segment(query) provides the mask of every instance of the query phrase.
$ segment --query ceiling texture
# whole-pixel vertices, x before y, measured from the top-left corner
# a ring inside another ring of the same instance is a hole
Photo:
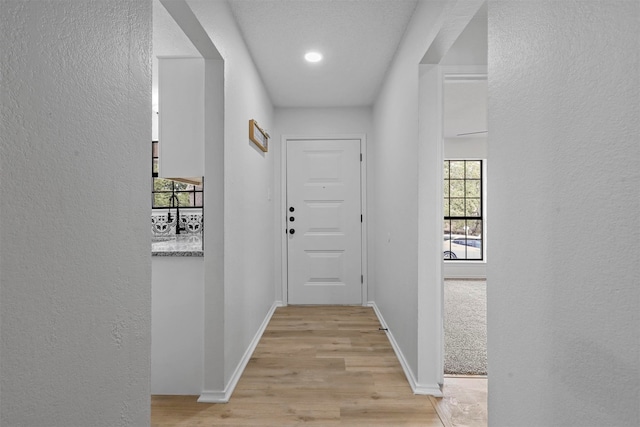
[[[231,8],[251,55],[264,81],[275,107],[306,107],[364,106],[372,104],[416,6],[418,0],[306,0],[229,0]],[[315,50],[323,54],[324,60],[316,64],[307,63],[302,57],[309,50]]]
[[[242,35],[275,107],[326,107],[367,106],[372,104],[419,0],[227,0]],[[153,44],[154,60],[158,56],[199,56],[198,51],[175,22],[159,0],[154,0]],[[312,49],[321,52],[325,58],[319,63],[312,64],[304,61],[304,54]]]

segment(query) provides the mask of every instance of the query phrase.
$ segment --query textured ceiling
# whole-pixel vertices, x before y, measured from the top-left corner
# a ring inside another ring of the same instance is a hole
[[[263,79],[274,105],[278,107],[311,107],[360,106],[372,104],[389,65],[416,6],[417,0],[229,0],[231,7],[250,52]],[[324,56],[324,60],[316,64],[305,63],[302,55],[309,50],[319,50]]]

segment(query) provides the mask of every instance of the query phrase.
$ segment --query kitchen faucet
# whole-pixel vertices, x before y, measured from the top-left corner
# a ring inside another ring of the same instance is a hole
[[[171,203],[171,207],[174,207],[174,202],[175,200],[176,214],[176,235],[179,235],[181,231],[185,231],[185,228],[181,226],[180,209],[179,211],[180,205],[180,203],[178,197],[177,197],[174,192],[169,199],[170,203]],[[171,210],[169,209],[168,217],[168,221],[171,222]]]

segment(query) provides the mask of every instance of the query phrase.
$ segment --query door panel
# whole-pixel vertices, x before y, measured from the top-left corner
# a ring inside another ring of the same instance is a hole
[[[287,145],[287,179],[288,303],[293,304],[362,304],[361,263],[361,216],[360,179],[360,140],[288,140]]]

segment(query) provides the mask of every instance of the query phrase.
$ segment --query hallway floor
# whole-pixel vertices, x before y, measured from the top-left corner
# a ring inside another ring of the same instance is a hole
[[[430,397],[432,403],[436,409],[445,427],[485,427],[488,425],[487,416],[487,378],[484,376],[446,376],[444,380],[443,394],[444,398],[438,398]]]
[[[473,398],[482,400],[482,393],[473,392],[462,397],[461,387],[465,379],[447,378],[445,382],[445,397],[441,399],[413,394],[385,333],[378,330],[380,325],[374,311],[369,307],[321,306],[290,306],[277,309],[244,372],[228,404],[208,404],[196,402],[197,396],[152,396],[151,426],[192,426],[205,425],[234,426],[338,425],[359,426],[486,426],[486,380],[473,380],[485,383],[484,402],[472,402]],[[484,425],[481,410],[479,417],[476,412],[484,405]]]

